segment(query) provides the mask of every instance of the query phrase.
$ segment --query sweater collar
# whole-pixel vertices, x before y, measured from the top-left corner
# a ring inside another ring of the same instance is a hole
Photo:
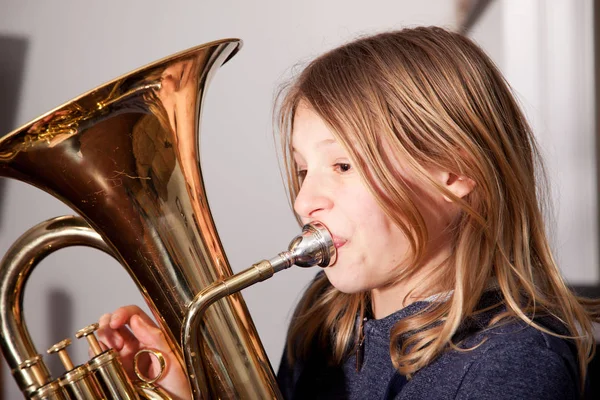
[[[450,299],[453,291],[449,291],[432,295],[425,299],[417,301],[381,319],[373,319],[367,318],[363,323],[363,328],[366,334],[375,334],[379,336],[383,336],[389,340],[389,334],[394,325],[399,321],[414,315],[437,303],[442,303]],[[493,280],[486,288],[479,302],[478,309],[485,308],[499,303],[501,299],[501,293],[499,292],[497,283]],[[493,312],[487,312],[477,317],[478,325],[490,320],[498,311]]]

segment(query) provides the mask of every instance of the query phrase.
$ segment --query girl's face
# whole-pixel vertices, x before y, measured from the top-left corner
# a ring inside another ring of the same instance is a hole
[[[301,104],[295,115],[292,141],[294,156],[303,182],[293,207],[304,223],[319,220],[329,228],[338,252],[336,264],[324,269],[331,284],[342,292],[353,293],[370,290],[388,288],[395,283],[399,269],[405,267],[411,256],[410,244],[402,230],[386,215],[354,166],[349,156],[325,122],[310,108]],[[402,168],[402,177],[415,193],[415,203],[425,220],[428,232],[442,232],[448,219],[439,210],[445,208],[443,196],[434,194]],[[446,249],[446,237],[439,235],[427,244],[426,258],[430,261],[444,259],[448,254],[442,254]]]

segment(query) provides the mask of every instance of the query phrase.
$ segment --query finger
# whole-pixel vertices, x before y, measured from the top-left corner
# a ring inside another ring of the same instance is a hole
[[[98,323],[100,328],[109,325],[109,324],[112,314],[108,313],[104,313],[99,319]]]
[[[134,356],[140,348],[139,342],[127,327],[120,328],[115,330],[110,328],[110,326],[105,325],[101,331],[100,329],[96,332],[102,352],[110,348],[117,352],[122,366],[128,376],[134,379]],[[129,338],[126,340],[123,338],[125,337]]]
[[[162,330],[157,327],[153,322],[150,325],[141,315],[135,315],[131,317],[130,324],[133,333],[144,346],[152,347],[163,352],[171,350]]]
[[[127,346],[137,348],[137,340],[130,330],[126,328],[132,315],[140,314],[149,320],[149,318],[139,306],[131,305],[122,307],[116,310],[111,314],[105,314],[99,319],[100,330],[99,328],[100,334],[103,334],[110,343],[111,347],[115,348],[119,350]],[[115,331],[117,332],[111,332],[111,330]]]
[[[157,327],[154,322],[141,308],[136,305],[130,305],[128,306],[121,307],[114,312],[111,317],[110,322],[110,326],[114,329],[118,328],[126,324],[129,324],[132,316],[137,315],[144,320],[146,324]]]
[[[123,326],[123,327],[113,330],[116,334],[114,335],[115,341],[114,340],[115,349],[120,352],[125,351],[128,353],[131,352],[135,352],[140,348],[139,340],[132,332],[127,326]]]
[[[99,328],[97,331],[97,336],[106,343],[106,345],[119,351],[126,347],[134,347],[136,350],[138,346],[138,342],[129,329],[125,325],[116,329],[111,328],[110,323],[113,314],[104,314],[99,321]]]
[[[117,338],[118,333],[111,329],[109,324],[112,315],[107,313],[101,316],[98,321],[99,327],[96,333],[97,337],[105,343],[107,347],[114,347],[116,341],[120,341],[120,338]]]

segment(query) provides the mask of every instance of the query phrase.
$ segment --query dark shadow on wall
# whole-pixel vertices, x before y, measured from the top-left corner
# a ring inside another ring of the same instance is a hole
[[[49,293],[46,314],[52,316],[48,332],[48,336],[57,342],[65,338],[71,338],[74,332],[73,309],[73,300],[67,292],[59,288],[52,288]],[[60,376],[65,372],[65,368],[57,355],[45,357],[46,362],[48,367],[51,372],[52,376],[56,377]]]
[[[0,35],[0,138],[16,127],[16,114],[20,101],[20,97],[27,51],[28,47],[28,39],[24,37]],[[4,212],[4,201],[5,179],[0,177],[0,226],[2,223],[2,216]],[[2,375],[0,375],[0,400],[3,396],[3,392]],[[0,367],[5,365],[1,362]]]
[[[20,100],[21,89],[24,76],[24,70],[28,45],[28,39],[24,37],[10,36],[6,36],[0,35],[0,137],[4,136],[8,132],[16,128],[16,115]],[[0,225],[2,222],[2,215],[3,211],[5,179],[0,177]]]

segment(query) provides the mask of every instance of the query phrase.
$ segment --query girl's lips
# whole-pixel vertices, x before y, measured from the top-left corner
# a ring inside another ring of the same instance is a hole
[[[333,242],[336,249],[338,249],[346,244],[347,240],[334,236],[333,237]]]

